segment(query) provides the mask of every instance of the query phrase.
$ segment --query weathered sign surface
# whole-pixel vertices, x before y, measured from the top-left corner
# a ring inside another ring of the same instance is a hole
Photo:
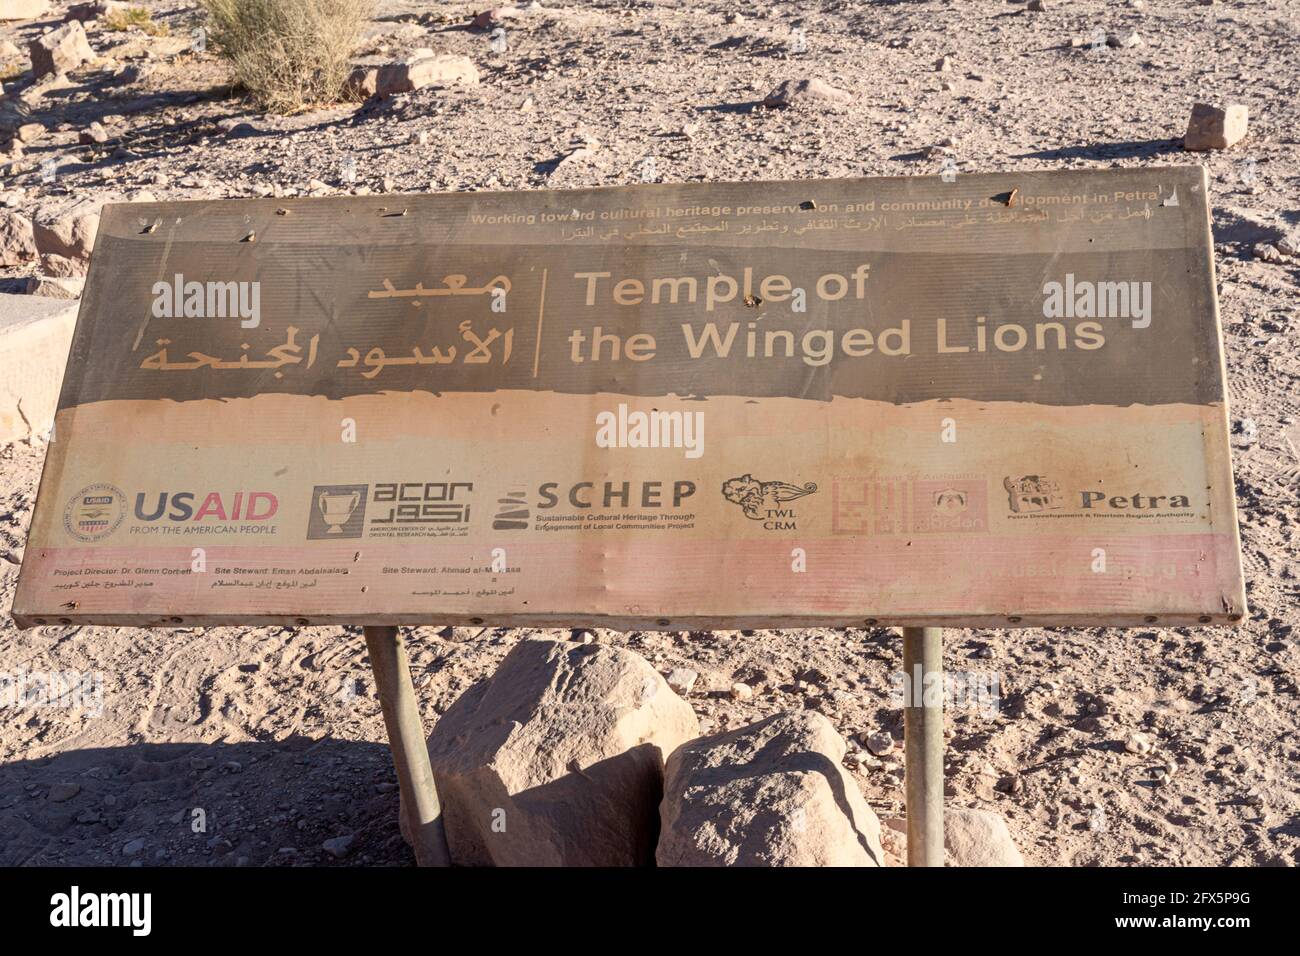
[[[105,213],[79,318],[14,610],[17,621],[170,624],[285,622],[593,624],[650,627],[891,624],[1233,623],[1244,613],[1204,171],[1187,168],[768,183],[664,185],[599,190],[117,205]]]

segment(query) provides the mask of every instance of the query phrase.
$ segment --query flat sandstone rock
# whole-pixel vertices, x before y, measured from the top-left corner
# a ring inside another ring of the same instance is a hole
[[[741,729],[692,741],[675,751],[668,760],[664,799],[661,809],[662,831],[656,856],[659,866],[884,866],[879,821],[842,765],[847,746],[828,718],[812,710],[779,713]]]
[[[771,108],[780,108],[804,105],[814,105],[821,106],[845,104],[851,100],[851,94],[816,78],[797,80],[786,80],[771,91],[763,101],[763,106]]]
[[[675,694],[648,662],[630,651],[602,645],[537,639],[522,641],[506,656],[492,678],[467,690],[438,722],[427,745],[443,811],[444,826],[453,863],[464,865],[564,866],[568,865],[615,866],[648,865],[654,858],[666,755],[699,734],[698,722],[690,706]]]

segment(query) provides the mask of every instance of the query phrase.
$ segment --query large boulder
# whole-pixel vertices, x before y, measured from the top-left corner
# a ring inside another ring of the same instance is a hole
[[[945,865],[952,867],[1024,867],[1024,861],[1001,815],[990,811],[944,806],[944,821]],[[895,841],[902,859],[906,857],[906,817],[886,818],[886,826],[902,835]]]
[[[465,692],[438,721],[427,745],[442,807],[445,832],[453,863],[464,865],[644,865],[654,861],[665,756],[700,732],[692,707],[675,695],[649,663],[632,652],[609,646],[537,639],[521,641],[506,657],[492,677]]]
[[[435,54],[430,50],[418,50],[409,58],[392,62],[370,59],[363,60],[354,67],[346,86],[355,95],[363,98],[388,96],[412,91],[427,86],[473,85],[480,81],[477,69],[468,57],[448,54]]]
[[[52,425],[78,310],[76,303],[20,295],[0,294],[0,442],[23,440],[47,432]]]
[[[847,745],[826,716],[812,710],[779,713],[742,729],[691,741],[674,752],[668,760],[661,815],[662,831],[656,857],[660,866],[884,866],[879,821],[842,765]]]
[[[87,199],[68,203],[56,203],[39,208],[33,220],[34,239],[37,249],[41,254],[54,254],[70,259],[87,260],[90,256],[99,224],[101,204]]]
[[[34,76],[38,78],[46,75],[66,73],[93,59],[95,55],[88,42],[84,28],[79,21],[74,20],[41,35],[28,45]]]

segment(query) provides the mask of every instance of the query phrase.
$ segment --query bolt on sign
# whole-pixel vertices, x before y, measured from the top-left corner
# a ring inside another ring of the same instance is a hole
[[[403,623],[607,624],[615,627],[1228,623],[1245,614],[1227,429],[1223,362],[1203,169],[1176,168],[767,183],[656,185],[612,189],[117,205],[106,208],[78,322],[13,614],[20,624]]]

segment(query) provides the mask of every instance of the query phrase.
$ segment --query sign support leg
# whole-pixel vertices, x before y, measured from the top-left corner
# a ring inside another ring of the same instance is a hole
[[[449,866],[450,858],[443,828],[440,805],[428,756],[426,742],[411,676],[405,645],[397,627],[383,626],[376,627],[366,626],[364,632],[398,778],[408,831],[412,839],[418,866]]]
[[[944,837],[943,814],[944,780],[942,629],[934,627],[904,627],[903,632],[903,667],[911,693],[904,712],[906,816],[908,867],[942,867],[944,863]]]

